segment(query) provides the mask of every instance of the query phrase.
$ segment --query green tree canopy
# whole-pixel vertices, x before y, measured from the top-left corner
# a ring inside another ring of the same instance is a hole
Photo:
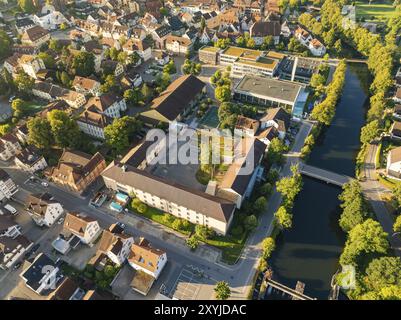
[[[52,135],[53,133],[54,140],[57,145],[63,148],[68,147],[72,148],[79,144],[79,141],[81,133],[77,124],[66,112],[59,110],[52,110],[47,114],[47,118],[50,124]]]
[[[28,142],[33,145],[40,149],[50,149],[53,143],[53,137],[51,133],[51,128],[50,124],[48,120],[40,117],[30,118],[27,123],[28,133]]]
[[[220,282],[217,282],[215,287],[214,290],[216,295],[216,299],[219,300],[226,300],[230,297],[231,293],[231,291],[229,287],[227,282],[223,281],[218,281]]]
[[[73,59],[72,64],[73,73],[76,75],[84,77],[88,77],[89,76],[95,72],[95,59],[93,54],[88,52],[81,52],[76,55],[75,55]]]

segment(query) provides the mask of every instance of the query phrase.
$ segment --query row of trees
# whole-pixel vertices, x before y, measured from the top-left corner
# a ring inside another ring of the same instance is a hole
[[[352,229],[357,225],[362,223],[371,216],[368,206],[364,197],[362,191],[361,187],[358,181],[354,180],[348,183],[343,186],[343,190],[339,197],[342,203],[341,202],[342,213],[339,222],[340,226],[344,232],[348,232]]]
[[[302,188],[302,178],[297,165],[293,165],[291,168],[292,176],[286,177],[283,178],[276,183],[276,188],[278,192],[280,192],[283,197],[283,200],[281,205],[275,214],[275,221],[277,225],[281,229],[287,229],[292,227],[292,210],[294,203],[296,197]]]
[[[334,116],[337,103],[342,91],[345,80],[345,73],[347,67],[345,61],[340,61],[333,75],[331,83],[327,86],[326,91],[326,98],[320,103],[314,107],[311,114],[311,118],[316,120],[320,123],[329,126]]]

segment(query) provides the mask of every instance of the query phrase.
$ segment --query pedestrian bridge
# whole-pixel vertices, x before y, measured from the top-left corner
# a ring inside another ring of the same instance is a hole
[[[341,187],[345,184],[354,179],[348,176],[335,173],[328,170],[323,169],[316,167],[300,163],[299,168],[300,173],[306,176],[307,176],[323,181],[327,183],[333,184]]]
[[[276,281],[266,278],[268,279],[265,279],[267,286],[267,287],[271,287],[289,296],[294,300],[315,300],[317,299],[312,298],[308,296],[303,293],[305,285],[303,283],[299,282],[298,282],[295,290],[284,285]]]

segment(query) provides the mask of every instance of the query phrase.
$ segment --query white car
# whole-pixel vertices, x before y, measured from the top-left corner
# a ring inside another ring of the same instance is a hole
[[[42,186],[47,188],[49,185],[47,182],[42,182],[41,184]]]
[[[63,223],[64,222],[64,218],[60,218],[57,222],[58,225],[59,223],[59,225]]]

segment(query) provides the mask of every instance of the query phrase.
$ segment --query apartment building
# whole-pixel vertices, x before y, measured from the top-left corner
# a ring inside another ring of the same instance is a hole
[[[38,48],[43,44],[50,40],[50,33],[45,29],[40,26],[35,26],[33,27],[25,30],[23,34],[22,35],[21,40],[22,44],[27,45],[29,45]]]
[[[0,238],[5,237],[11,238],[14,239],[20,235],[21,235],[21,227],[11,218],[7,216],[1,215],[0,216]]]
[[[38,171],[44,170],[48,166],[46,161],[43,155],[39,154],[37,150],[31,146],[28,146],[16,154],[15,159],[14,158],[15,163],[20,169],[33,174],[34,173]]]
[[[75,76],[72,85],[76,92],[81,93],[85,95],[89,95],[96,96],[100,94],[100,91],[101,83],[93,79],[77,76]]]
[[[37,73],[41,70],[46,69],[45,65],[42,59],[36,56],[28,55],[22,55],[20,59],[19,57],[18,63],[19,61],[19,66],[23,69],[26,74],[35,79],[37,79]]]
[[[0,268],[6,270],[12,267],[16,263],[21,260],[27,251],[32,247],[33,243],[22,235],[18,235],[18,236],[14,238],[6,237],[0,237]]]
[[[4,161],[8,161],[9,160],[19,152],[22,148],[17,137],[11,133],[8,133],[0,137],[0,160]]]
[[[92,156],[82,152],[64,149],[62,156],[60,157],[58,165],[50,169],[47,173],[54,182],[76,192],[81,193],[97,178],[106,167],[106,162],[102,155],[99,152]]]

